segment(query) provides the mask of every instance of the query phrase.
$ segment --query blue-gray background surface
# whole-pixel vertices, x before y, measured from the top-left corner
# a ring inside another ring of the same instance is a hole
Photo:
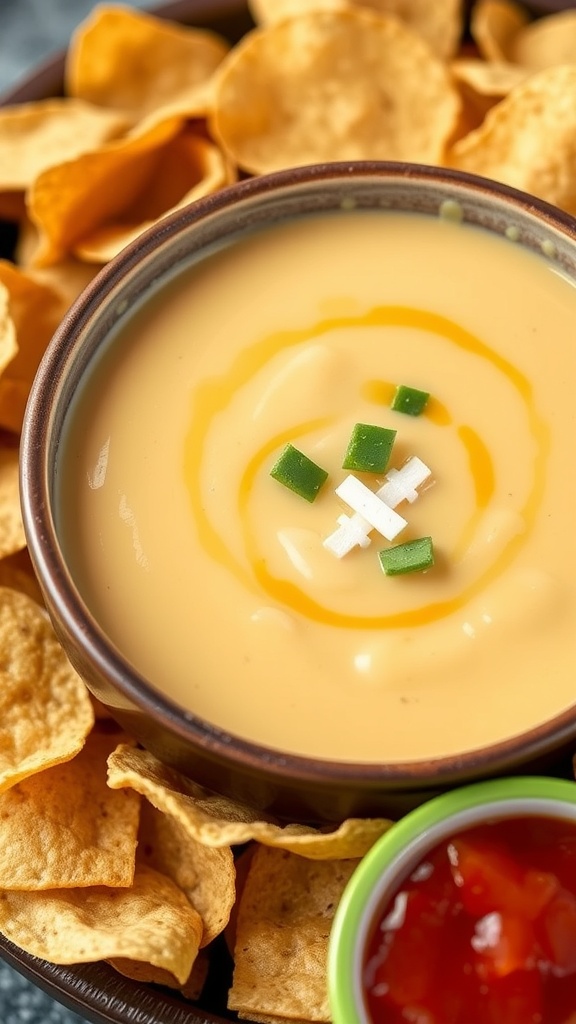
[[[73,29],[96,4],[95,0],[0,0],[0,93],[4,91],[23,77],[40,61],[65,46]],[[152,0],[130,0],[132,6],[144,8],[153,5]]]
[[[5,92],[30,72],[37,63],[65,46],[73,29],[96,4],[94,0],[0,0],[0,93]],[[82,1018],[62,1007],[21,977],[0,961],[0,1024],[81,1024]],[[133,0],[132,6],[145,7],[153,5],[142,0]]]

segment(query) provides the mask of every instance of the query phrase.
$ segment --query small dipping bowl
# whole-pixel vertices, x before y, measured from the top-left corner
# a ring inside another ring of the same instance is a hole
[[[503,821],[507,822],[520,818],[558,819],[573,825],[576,833],[576,784],[572,781],[539,777],[498,779],[466,786],[432,799],[407,815],[379,839],[357,867],[346,887],[336,913],[331,933],[329,951],[329,994],[333,1024],[378,1024],[371,1015],[367,1004],[363,976],[367,947],[385,910],[415,870],[437,846],[470,828]]]
[[[243,800],[289,821],[337,822],[351,816],[384,814],[396,817],[446,788],[528,766],[535,773],[570,751],[576,732],[576,706],[512,738],[455,755],[404,762],[357,763],[297,755],[242,739],[184,709],[136,671],[101,628],[80,593],[66,559],[56,516],[58,457],[70,402],[108,339],[129,320],[133,310],[182,270],[253,233],[299,218],[331,213],[347,216],[349,211],[399,211],[455,219],[512,240],[512,247],[552,255],[553,267],[576,283],[576,244],[573,219],[535,198],[482,179],[449,170],[405,164],[355,163],[312,166],[243,181],[165,218],[116,257],[95,278],[70,310],[45,354],[30,395],[21,442],[21,484],[23,515],[29,548],[52,621],[69,658],[92,692],[130,734],[166,763],[213,790]]]

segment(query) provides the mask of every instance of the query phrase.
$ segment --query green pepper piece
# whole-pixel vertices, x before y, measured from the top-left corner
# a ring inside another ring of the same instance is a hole
[[[378,552],[379,561],[384,574],[390,576],[426,570],[434,565],[434,558],[432,538],[428,536],[416,539]]]
[[[430,396],[429,393],[403,385],[399,385],[396,389],[391,405],[392,410],[401,412],[408,415],[415,416],[419,416],[424,410]]]
[[[271,469],[269,474],[279,482],[309,502],[313,502],[328,477],[328,473],[291,444],[288,443]]]
[[[359,472],[380,473],[384,471],[388,464],[397,431],[371,424],[355,423],[345,455],[342,468]]]

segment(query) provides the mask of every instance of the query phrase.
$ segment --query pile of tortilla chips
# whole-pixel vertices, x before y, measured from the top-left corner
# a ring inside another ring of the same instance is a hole
[[[248,1018],[254,1012],[276,1018],[329,1021],[325,974],[328,934],[339,896],[356,863],[390,824],[380,819],[350,819],[329,833],[301,825],[283,826],[262,819],[250,808],[212,794],[168,768],[133,743],[93,705],[83,683],[70,666],[41,607],[32,598],[12,588],[0,587],[0,933],[29,953],[60,965],[106,960],[125,976],[178,989],[190,999],[198,998],[209,967],[208,946],[226,929],[236,961],[229,1005]],[[241,848],[242,870],[237,873],[235,853]]]
[[[208,793],[141,750],[92,701],[51,631],[27,557],[18,496],[18,441],[29,388],[46,344],[74,298],[104,263],[169,212],[248,175],[319,161],[377,159],[417,161],[460,168],[498,179],[576,212],[576,9],[533,22],[513,0],[477,0],[471,11],[471,40],[462,46],[463,2],[455,0],[251,0],[252,13],[259,27],[233,48],[214,33],[173,25],[123,6],[100,5],[74,35],[67,58],[65,97],[0,109],[0,217],[19,224],[14,262],[0,260],[0,932],[31,954],[62,964],[104,960],[129,977],[178,989],[191,999],[198,998],[208,970],[211,943],[224,932],[235,960],[229,1007],[251,1021],[329,1021],[326,981],[327,941],[334,910],[352,869],[389,823],[384,820],[349,820],[331,832],[261,820],[256,811]]]

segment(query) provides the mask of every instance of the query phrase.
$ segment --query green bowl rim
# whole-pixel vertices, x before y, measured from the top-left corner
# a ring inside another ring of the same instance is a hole
[[[497,804],[518,802],[516,807],[507,809],[503,816],[543,815],[542,803],[549,803],[551,814],[560,809],[556,805],[576,805],[576,782],[534,775],[483,781],[455,789],[427,801],[394,824],[374,845],[355,870],[346,887],[336,912],[331,932],[328,957],[328,982],[330,1005],[334,1024],[370,1024],[368,1017],[359,1005],[361,986],[357,971],[361,958],[357,937],[362,931],[365,937],[377,906],[381,906],[387,889],[392,894],[414,864],[406,866],[402,854],[409,856],[409,849],[418,843],[418,859],[429,849],[450,833],[450,821],[480,807],[486,807],[490,817],[497,815]],[[383,886],[373,907],[374,894],[385,872],[391,877]],[[538,804],[537,809],[522,808],[522,803]],[[400,868],[395,873],[394,866],[398,860]],[[576,809],[567,816],[576,818]]]

